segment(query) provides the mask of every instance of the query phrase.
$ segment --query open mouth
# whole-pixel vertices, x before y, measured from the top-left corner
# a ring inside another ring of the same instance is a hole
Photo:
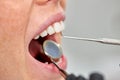
[[[64,29],[64,26],[63,21],[59,21],[61,22],[56,22],[53,24],[49,26],[48,27],[46,30],[42,31],[43,32],[37,35],[36,34],[36,38],[35,36],[31,41],[29,45],[29,51],[33,58],[34,58],[39,61],[43,63],[50,64],[51,62],[50,58],[49,57],[45,55],[43,48],[43,42],[46,40],[52,40],[58,43],[59,45],[60,43],[59,44],[60,41],[61,33]],[[61,60],[56,61],[58,62]]]

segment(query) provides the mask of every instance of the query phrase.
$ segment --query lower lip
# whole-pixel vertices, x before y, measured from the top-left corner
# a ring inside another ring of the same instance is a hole
[[[41,69],[49,73],[54,75],[55,74],[56,76],[56,73],[59,74],[59,71],[54,64],[50,63],[52,64],[46,64],[39,61],[34,58],[29,54],[27,57],[28,66],[29,66],[31,70],[34,70],[31,72],[35,72],[34,73],[38,75],[40,71],[41,71]],[[65,70],[67,65],[67,61],[64,55],[61,57],[61,62],[58,63],[58,66],[64,70]],[[37,74],[37,73],[38,73],[38,74]]]

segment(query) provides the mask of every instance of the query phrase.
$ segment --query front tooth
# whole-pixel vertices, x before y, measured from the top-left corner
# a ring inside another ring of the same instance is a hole
[[[38,39],[39,37],[39,35],[38,35],[33,39]]]
[[[47,36],[47,31],[46,30],[44,31],[39,35],[42,37],[43,37]]]
[[[53,25],[54,27],[55,32],[57,33],[61,31],[61,26],[58,22]]]
[[[52,26],[49,26],[47,30],[47,32],[50,36],[51,35],[55,33],[55,31]]]
[[[62,28],[62,32],[65,28],[65,26],[63,22],[63,21],[60,22]]]

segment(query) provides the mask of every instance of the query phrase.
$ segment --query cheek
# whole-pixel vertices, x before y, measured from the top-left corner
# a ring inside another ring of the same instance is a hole
[[[4,35],[6,34],[11,35],[9,34],[14,35],[23,33],[22,34],[25,32],[25,29],[28,23],[29,13],[30,15],[29,11],[30,12],[32,2],[31,4],[30,2],[28,3],[27,4],[27,0],[26,1],[26,2],[21,0],[22,1],[18,0],[17,1],[13,0],[15,1],[11,0],[10,1],[8,0],[4,0],[0,1],[0,24],[1,30],[0,28],[0,33],[3,33]]]

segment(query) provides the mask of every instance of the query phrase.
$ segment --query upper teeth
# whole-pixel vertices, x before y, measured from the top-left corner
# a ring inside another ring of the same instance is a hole
[[[48,34],[51,35],[55,33],[58,33],[64,30],[64,25],[63,21],[59,21],[61,22],[57,22],[52,25],[51,25],[39,35],[38,35],[33,39],[38,39],[40,37],[44,37],[48,35]]]

